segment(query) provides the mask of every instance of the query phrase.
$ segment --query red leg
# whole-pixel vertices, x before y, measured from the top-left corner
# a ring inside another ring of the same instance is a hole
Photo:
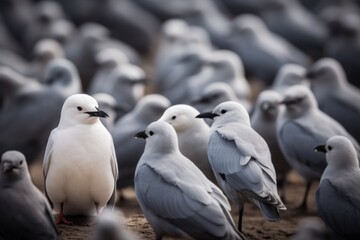
[[[63,211],[63,207],[64,203],[61,203],[60,206],[60,212],[58,216],[56,218],[56,224],[60,224],[62,223],[68,225],[73,225],[73,223],[72,222],[67,220],[64,215]]]

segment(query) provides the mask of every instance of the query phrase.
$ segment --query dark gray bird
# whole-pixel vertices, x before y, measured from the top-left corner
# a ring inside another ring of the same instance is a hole
[[[0,229],[0,239],[8,240],[13,239],[18,239],[31,240],[35,239],[42,240],[54,240],[59,239],[59,235],[50,206],[43,194],[32,184],[25,157],[22,153],[16,151],[8,151],[2,154],[0,165],[0,225],[2,226]]]
[[[143,131],[136,134],[135,137],[146,139],[145,149],[137,165],[135,175],[135,190],[138,201],[145,216],[149,222],[155,233],[157,240],[161,240],[164,236],[179,237],[183,237],[190,236],[196,239],[226,239],[239,240],[244,238],[236,229],[229,211],[231,206],[225,196],[217,186],[207,179],[203,173],[187,158],[179,151],[176,133],[174,128],[168,123],[163,121],[157,121],[152,123]]]
[[[244,14],[234,18],[232,25],[232,30],[227,37],[227,48],[236,52],[240,57],[244,64],[247,76],[250,78],[255,78],[263,81],[268,85],[272,83],[274,77],[282,65],[289,63],[295,63],[304,66],[308,66],[311,61],[308,56],[283,38],[271,32],[260,18],[254,15]]]
[[[357,123],[360,122],[360,89],[348,83],[346,76],[342,67],[336,60],[328,58],[323,58],[314,63],[308,70],[307,77],[311,82],[311,88],[317,100],[320,110],[321,110],[337,121],[360,143],[360,129]]]
[[[360,233],[360,172],[357,152],[354,147],[351,141],[345,137],[341,136],[334,136],[327,140],[326,145],[316,146],[315,151],[325,152],[326,156],[327,166],[321,178],[319,187],[316,194],[316,202],[319,215],[330,228],[336,233],[348,239],[360,239]]]
[[[277,121],[277,137],[281,150],[289,163],[306,181],[306,190],[300,208],[307,209],[307,197],[313,180],[319,180],[326,166],[326,161],[325,156],[320,155],[311,150],[316,146],[323,143],[332,136],[339,135],[347,137],[352,141],[360,157],[360,146],[352,136],[346,131],[344,127],[335,120],[318,109],[316,100],[310,89],[304,86],[298,85],[289,88],[285,91],[283,100],[281,103],[286,105],[286,110],[279,113]]]

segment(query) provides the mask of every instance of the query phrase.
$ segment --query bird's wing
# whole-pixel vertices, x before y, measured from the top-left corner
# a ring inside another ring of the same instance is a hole
[[[56,128],[50,133],[46,147],[45,153],[44,155],[42,168],[44,181],[44,189],[45,195],[49,202],[51,206],[52,207],[53,207],[52,203],[49,197],[48,196],[46,189],[46,181],[47,175],[51,162],[51,156],[53,148],[54,142],[54,136],[56,133],[57,128],[56,130]]]
[[[332,229],[336,229],[337,232],[345,235],[360,234],[360,207],[358,203],[359,199],[353,199],[350,194],[345,193],[328,179],[322,180],[316,193],[316,199],[318,211],[321,217]]]
[[[211,239],[224,233],[224,213],[218,206],[212,197],[206,192],[204,188],[200,188],[199,185],[186,184],[184,180],[182,184],[178,184],[174,181],[173,176],[168,176],[160,174],[152,167],[146,164],[142,164],[137,170],[135,176],[135,189],[137,197],[142,206],[152,212],[160,218],[172,224],[192,236],[204,239]],[[141,182],[139,182],[139,176],[141,176]]]
[[[224,138],[217,130],[211,136],[209,140],[209,148],[208,152],[211,165],[216,174],[217,174],[228,184],[234,189],[244,192],[260,201],[270,203],[275,203],[279,202],[278,196],[274,195],[271,191],[276,188],[276,181],[270,177],[264,169],[262,165],[258,163],[257,159],[238,148],[238,146],[235,141]]]
[[[316,126],[312,128],[299,122],[295,121],[286,121],[278,133],[278,138],[279,144],[286,158],[291,159],[294,161],[300,162],[304,165],[320,174],[321,174],[327,165],[326,162],[325,155],[314,152],[314,148],[319,145],[323,145],[327,141],[328,137],[328,132],[330,129],[323,131],[321,130],[317,130]],[[320,128],[322,126],[317,126]]]
[[[113,192],[109,201],[108,200],[108,205],[110,205],[112,207],[114,207],[116,198],[116,184],[118,177],[118,167],[116,154],[112,138],[111,139],[111,158],[110,160],[112,172],[114,180],[114,187]],[[110,137],[112,136],[109,133]]]
[[[251,158],[256,161],[264,172],[271,178],[274,183],[276,183],[276,175],[274,167],[272,163],[271,158],[270,151],[267,144],[263,138],[255,131],[249,127],[245,127],[240,125],[230,125],[217,129],[216,131],[221,137],[219,141],[223,141],[225,140],[234,142],[237,148],[238,152],[238,156],[240,159],[240,165],[246,165]]]

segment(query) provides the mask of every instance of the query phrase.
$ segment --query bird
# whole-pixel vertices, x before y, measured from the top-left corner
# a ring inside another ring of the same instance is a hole
[[[199,114],[196,118],[213,118],[214,120],[210,129],[210,135],[208,143],[208,157],[219,185],[231,201],[238,206],[239,215],[238,230],[241,231],[242,227],[242,219],[244,207],[244,199],[248,199],[260,208],[263,216],[266,220],[273,221],[280,221],[279,210],[286,210],[285,206],[278,195],[276,183],[276,175],[274,167],[271,160],[271,156],[269,148],[265,141],[256,131],[251,128],[249,115],[243,106],[237,102],[227,101],[216,106],[212,111]]]
[[[305,218],[300,221],[297,227],[297,232],[288,239],[291,240],[305,240],[309,239],[316,240],[334,240],[339,239],[339,236],[337,236],[331,231],[327,228],[322,220],[318,218]]]
[[[60,239],[58,230],[49,204],[44,196],[36,187],[31,180],[25,157],[21,152],[12,150],[4,152],[1,157],[0,168],[0,214],[1,212],[0,222],[1,226],[0,231],[0,239],[24,239],[55,240]]]
[[[232,31],[230,31],[226,37],[227,41],[227,45],[226,48],[236,52],[240,57],[244,64],[246,74],[250,79],[255,78],[263,81],[266,85],[270,85],[281,66],[287,63],[295,63],[306,67],[311,64],[311,60],[306,54],[281,37],[270,31],[259,17],[249,14],[242,14],[234,19],[232,23]]]
[[[210,129],[204,120],[194,118],[200,113],[195,108],[189,105],[183,104],[177,104],[179,105],[174,105],[166,109],[159,121],[165,121],[174,127],[177,134],[179,147],[180,151],[184,156],[193,161],[196,166],[203,172],[205,176],[213,182],[216,183],[216,180],[209,162],[207,154],[207,148]]]
[[[319,180],[326,166],[326,161],[325,156],[322,156],[312,151],[313,147],[323,143],[329,138],[336,135],[340,135],[348,137],[352,141],[360,155],[360,146],[356,141],[345,129],[342,125],[318,109],[316,100],[310,89],[304,86],[297,85],[288,88],[284,93],[284,97],[281,103],[286,106],[285,111],[280,112],[276,123],[277,133],[277,137],[281,150],[292,168],[296,170],[306,181],[306,188],[304,197],[298,209],[306,210],[307,206],[307,198],[311,185],[314,180]]]
[[[190,236],[196,239],[244,239],[236,229],[229,212],[230,205],[227,199],[220,189],[205,177],[205,176],[194,164],[179,151],[176,133],[174,128],[168,123],[163,121],[156,121],[147,126],[146,130],[137,133],[134,137],[146,139],[145,149],[137,165],[134,179],[136,195],[141,208],[146,218],[149,222],[155,233],[157,239],[161,239],[165,236],[180,237]]]
[[[57,89],[63,93],[64,95],[68,96],[82,92],[82,87],[78,72],[76,66],[70,61],[64,58],[57,58],[50,61],[46,67],[44,75],[42,81],[43,84],[55,89]]]
[[[99,104],[99,108],[101,109],[109,115],[109,117],[105,118],[100,118],[100,120],[103,124],[110,132],[114,128],[115,122],[117,119],[118,112],[122,111],[123,110],[121,106],[116,102],[115,98],[108,94],[104,93],[98,93],[91,95],[98,103]]]
[[[278,188],[281,194],[281,198],[285,201],[285,192],[286,180],[287,176],[291,169],[291,168],[286,159],[281,151],[280,147],[277,140],[276,129],[276,121],[280,111],[284,110],[280,103],[282,100],[281,94],[273,90],[266,90],[261,92],[257,98],[251,118],[251,125],[254,130],[262,136],[268,145],[271,153],[271,158],[275,168],[276,172]]]
[[[321,177],[320,183],[316,195],[316,203],[319,215],[330,228],[337,234],[348,239],[359,239],[360,237],[360,179],[360,171],[359,167],[358,154],[354,147],[353,143],[345,137],[341,136],[333,136],[327,140],[325,145],[320,145],[315,147],[315,151],[324,152],[326,155],[327,166]]]
[[[17,150],[23,153],[26,157],[29,166],[45,151],[46,142],[51,131],[57,125],[63,103],[68,97],[58,90],[41,84],[37,80],[27,78],[8,67],[0,67],[0,91],[1,99],[0,122],[0,154],[10,150]]]
[[[120,190],[129,186],[133,186],[134,182],[134,175],[137,163],[139,160],[146,144],[140,141],[136,141],[133,136],[139,131],[143,129],[152,122],[160,118],[165,110],[171,105],[170,101],[164,96],[157,94],[150,94],[141,98],[132,110],[126,114],[116,122],[111,132],[114,140],[115,148],[119,171],[117,185],[117,189]]]
[[[307,78],[307,69],[301,65],[289,63],[288,64],[284,64],[279,70],[276,75],[272,84],[271,89],[277,91],[281,93],[285,91],[288,87],[295,85],[299,85],[300,84],[305,86],[310,87],[310,82]]]
[[[46,148],[43,161],[43,172],[45,189],[45,193],[53,208],[59,213],[56,220],[57,224],[73,224],[64,216],[69,215],[79,215],[88,216],[94,214],[94,211],[98,215],[106,204],[113,206],[115,201],[116,185],[118,170],[116,156],[113,141],[111,135],[106,129],[99,119],[101,117],[109,117],[106,113],[98,108],[98,104],[95,99],[88,95],[84,94],[76,94],[68,97],[62,108],[59,124],[50,134]]]
[[[344,127],[359,143],[360,139],[360,130],[356,124],[360,119],[360,108],[359,104],[360,98],[360,89],[349,83],[342,67],[336,60],[329,58],[322,58],[316,62],[308,69],[307,76],[310,82],[312,90],[318,103],[320,109],[334,119],[344,126]]]
[[[109,208],[105,208],[99,216],[95,229],[94,236],[90,239],[95,240],[140,240],[139,236],[129,230],[124,226],[126,222],[123,213],[119,210],[113,210]]]

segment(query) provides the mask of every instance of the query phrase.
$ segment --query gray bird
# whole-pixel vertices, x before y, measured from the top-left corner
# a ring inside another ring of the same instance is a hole
[[[282,66],[277,73],[274,79],[274,81],[271,88],[276,91],[281,92],[285,91],[288,87],[301,84],[309,87],[310,83],[308,79],[306,78],[307,72],[306,68],[300,65],[294,64],[289,63]]]
[[[230,208],[230,204],[219,188],[206,178],[205,176],[190,160],[180,153],[175,130],[171,125],[163,121],[158,121],[150,124],[145,131],[137,133],[134,137],[147,139],[144,152],[136,168],[135,177],[135,190],[138,201],[144,214],[154,231],[157,239],[161,239],[165,236],[180,237],[190,236],[196,239],[244,239],[236,229],[229,212]]]
[[[336,233],[348,239],[360,239],[360,233],[360,173],[358,157],[359,156],[351,141],[345,137],[341,136],[335,136],[330,138],[326,141],[326,145],[321,145],[315,148],[315,151],[325,152],[326,156],[327,166],[321,178],[319,187],[316,193],[316,202],[319,215],[330,228]]]
[[[319,60],[310,67],[308,71],[307,76],[311,82],[311,88],[316,98],[320,109],[334,119],[344,126],[344,127],[359,143],[360,139],[360,130],[357,123],[360,121],[360,89],[348,83],[346,76],[342,67],[336,60],[328,58],[324,58]]]
[[[303,66],[307,66],[310,64],[310,60],[308,56],[284,39],[276,34],[270,32],[260,18],[254,15],[244,14],[233,19],[232,30],[227,37],[227,48],[237,53],[243,61],[247,76],[259,79],[263,81],[268,85],[272,83],[274,77],[282,65],[289,63],[295,63]]]
[[[180,152],[186,157],[192,161],[204,174],[208,179],[215,183],[216,181],[210,164],[208,158],[207,151],[208,141],[210,130],[209,126],[201,119],[197,119],[195,118],[200,112],[191,106],[183,104],[178,104],[170,107],[165,111],[159,120],[165,121],[174,127],[177,134]]]
[[[0,225],[2,226],[0,229],[0,239],[19,239],[30,240],[34,239],[45,240],[52,240],[59,239],[59,233],[54,220],[51,209],[46,199],[40,191],[33,184],[31,180],[26,161],[25,156],[21,153],[17,151],[8,151],[1,155],[0,170],[0,184],[1,188],[0,193]]]
[[[329,138],[336,135],[344,136],[348,138],[352,141],[360,157],[360,146],[356,141],[345,129],[345,128],[333,119],[318,109],[316,100],[310,89],[304,86],[299,85],[290,87],[285,91],[282,103],[286,105],[286,110],[280,113],[277,120],[277,136],[280,147],[289,164],[306,180],[306,190],[300,208],[307,209],[307,197],[313,180],[319,180],[326,166],[326,157],[312,151],[313,147],[325,142]]]
[[[42,80],[43,84],[47,85],[51,88],[53,88],[61,92],[66,96],[68,96],[82,92],[82,88],[81,83],[77,69],[75,65],[70,61],[64,58],[56,58],[49,62],[49,63],[46,67],[44,75]]]
[[[2,106],[0,113],[0,155],[6,151],[15,149],[22,152],[25,156],[29,165],[45,150],[46,142],[49,134],[56,125],[60,116],[61,108],[67,96],[56,89],[41,85],[37,81],[26,78],[20,74],[9,68],[4,67],[0,69],[0,91]]]
[[[124,226],[126,222],[125,217],[120,210],[113,210],[109,208],[105,208],[99,216],[97,220],[94,235],[91,239],[94,240],[140,240],[140,238],[134,233],[129,230]]]
[[[278,195],[277,191],[275,170],[271,160],[270,150],[264,139],[254,130],[250,127],[250,119],[248,113],[242,105],[236,102],[229,101],[220,104],[210,112],[206,112],[198,115],[197,118],[213,118],[214,120],[211,129],[208,146],[208,157],[216,178],[226,195],[237,205],[239,212],[238,230],[241,231],[244,206],[244,200],[248,199],[260,208],[263,216],[266,220],[273,221],[280,221],[279,210],[286,210],[285,206]]]
[[[308,239],[315,240],[338,240],[342,239],[327,228],[326,227],[324,223],[321,219],[317,218],[305,218],[300,221],[297,227],[297,231],[294,235],[289,238],[289,240],[310,240]]]
[[[143,96],[135,106],[134,109],[125,115],[116,122],[112,132],[118,163],[119,173],[119,178],[117,182],[117,189],[121,189],[129,186],[133,186],[134,182],[134,174],[137,162],[138,162],[144,149],[145,144],[140,141],[136,141],[133,136],[139,131],[144,129],[150,123],[160,118],[163,113],[170,105],[170,101],[166,98],[160,95],[154,94]]]
[[[238,98],[235,94],[234,90],[227,83],[219,82],[215,82],[210,84],[203,88],[202,92],[198,96],[194,96],[190,103],[200,112],[210,111],[216,107],[219,104],[226,101],[235,101],[241,103],[245,107],[248,112],[250,112],[252,105],[248,99],[244,98]]]
[[[285,200],[285,192],[286,178],[291,169],[281,150],[279,145],[277,141],[276,128],[276,121],[280,111],[284,110],[280,103],[282,100],[282,96],[275,91],[271,90],[267,90],[260,93],[256,101],[253,112],[251,116],[251,125],[254,130],[262,136],[268,145],[271,153],[271,157],[276,171],[277,181],[278,186],[283,200]]]
[[[120,108],[115,99],[115,98],[108,94],[104,93],[97,93],[91,96],[98,102],[99,106],[99,108],[106,112],[109,116],[108,118],[101,118],[100,120],[107,129],[111,132],[111,131],[114,127],[118,112],[119,112]]]

